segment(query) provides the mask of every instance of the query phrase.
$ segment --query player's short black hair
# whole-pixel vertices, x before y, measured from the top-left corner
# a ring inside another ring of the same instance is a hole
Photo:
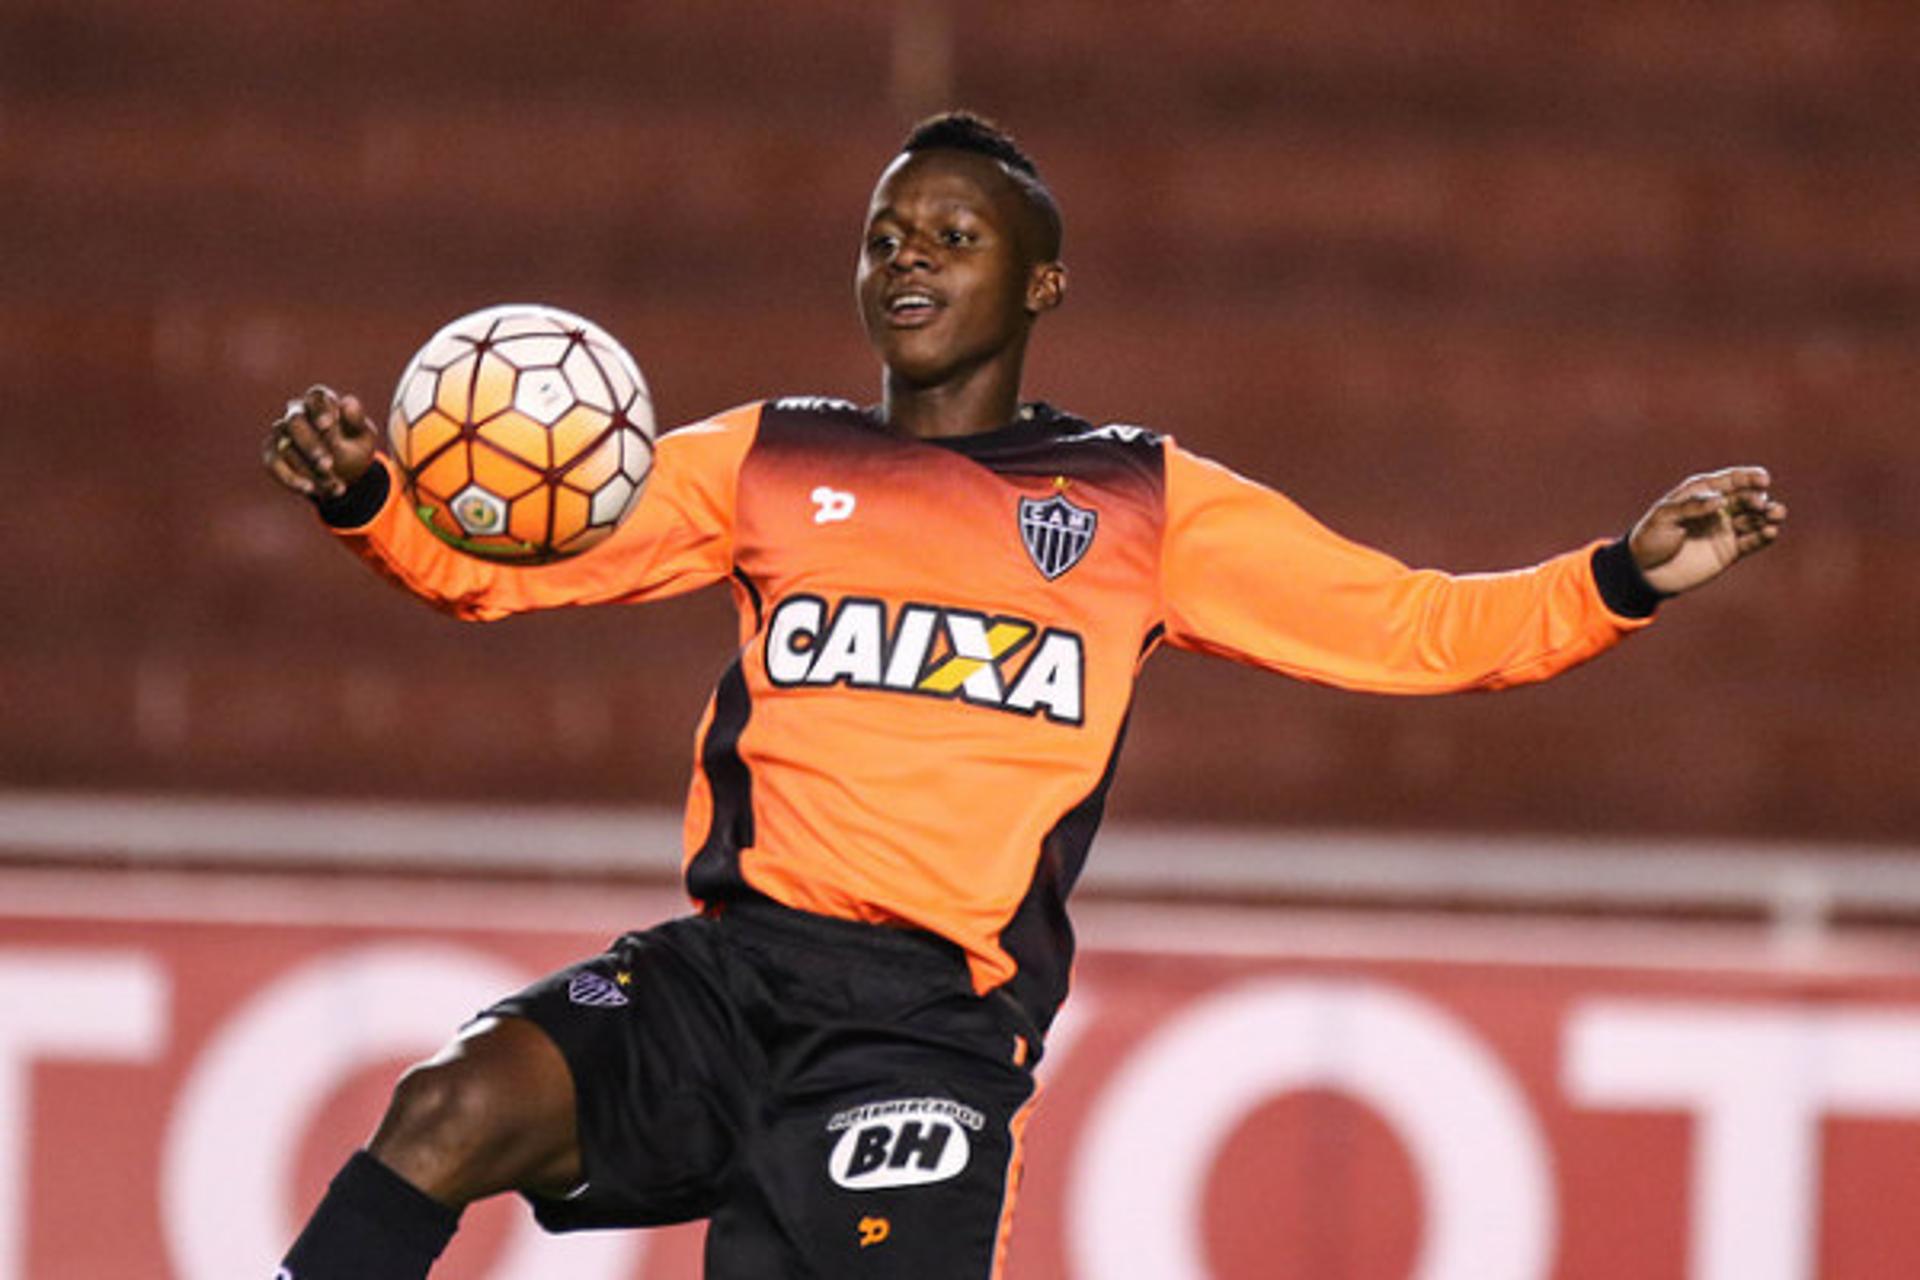
[[[985,156],[1001,164],[1039,218],[1043,233],[1040,251],[1043,258],[1058,258],[1063,237],[1063,220],[1056,201],[1031,158],[1005,130],[980,115],[964,110],[952,110],[929,117],[914,126],[900,148],[904,154],[933,150],[957,150]]]

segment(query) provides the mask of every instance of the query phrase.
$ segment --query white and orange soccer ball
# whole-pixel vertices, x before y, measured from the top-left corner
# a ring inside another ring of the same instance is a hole
[[[655,432],[649,389],[634,359],[598,325],[568,312],[540,304],[511,304],[474,312],[442,328],[413,357],[397,384],[388,421],[388,438],[415,511],[434,533],[461,551],[492,559],[535,565],[575,554],[603,541],[631,511],[651,470]]]

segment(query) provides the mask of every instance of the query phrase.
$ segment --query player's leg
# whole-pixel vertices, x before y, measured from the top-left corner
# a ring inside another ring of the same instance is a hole
[[[576,1140],[574,1088],[567,1062],[549,1036],[532,1022],[517,1017],[485,1017],[473,1023],[435,1057],[409,1070],[396,1087],[388,1109],[368,1147],[373,1157],[443,1204],[460,1205],[510,1189],[561,1195],[580,1182],[580,1158]]]
[[[714,946],[712,921],[690,916],[620,938],[606,953],[543,978],[490,1011],[540,1027],[571,1071],[574,1150],[558,1164],[533,1164],[541,1177],[521,1184],[542,1226],[553,1231],[659,1225],[705,1217],[718,1201],[744,1120],[757,1096],[761,1059],[734,1006],[724,960]],[[507,1163],[514,1166],[539,1152],[522,1151]]]
[[[546,1033],[518,1018],[486,1018],[471,1025],[443,1051],[405,1074],[368,1149],[349,1158],[285,1259],[281,1274],[291,1280],[420,1280],[452,1237],[465,1204],[513,1188],[561,1194],[578,1180],[580,1163],[575,1137],[573,1085],[565,1059]]]

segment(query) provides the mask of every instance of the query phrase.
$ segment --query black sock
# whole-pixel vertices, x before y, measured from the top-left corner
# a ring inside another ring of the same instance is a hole
[[[457,1229],[459,1212],[431,1198],[364,1151],[355,1152],[331,1182],[329,1190],[284,1259],[281,1274],[282,1280],[422,1280]]]

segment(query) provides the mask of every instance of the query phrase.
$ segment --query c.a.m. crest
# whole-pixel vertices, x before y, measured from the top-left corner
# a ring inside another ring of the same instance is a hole
[[[1049,580],[1057,579],[1082,559],[1094,538],[1098,521],[1097,511],[1073,504],[1058,492],[1043,500],[1021,497],[1018,508],[1018,522],[1023,543],[1034,565]]]

